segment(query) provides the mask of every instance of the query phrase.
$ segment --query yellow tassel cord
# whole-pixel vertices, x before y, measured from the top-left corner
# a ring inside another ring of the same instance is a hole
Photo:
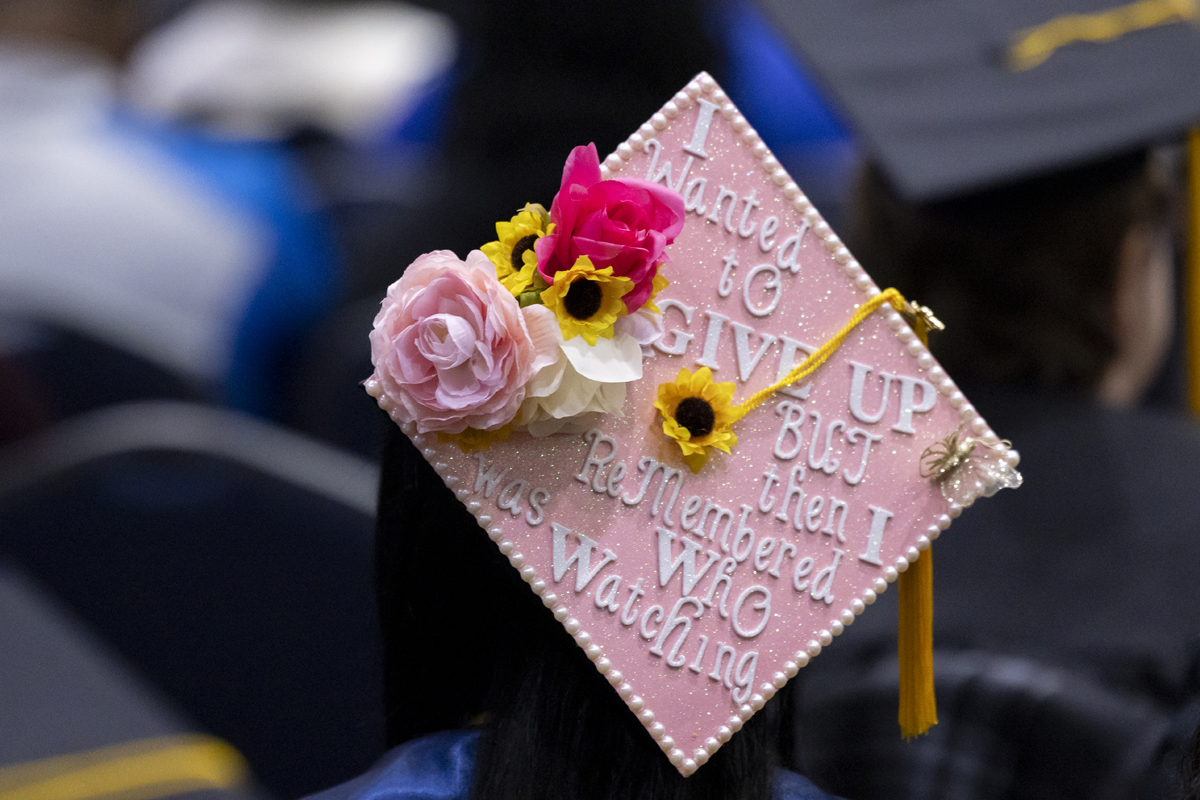
[[[1041,65],[1058,49],[1076,42],[1104,43],[1113,41],[1129,33],[1181,22],[1194,22],[1200,19],[1200,4],[1195,0],[1139,0],[1097,13],[1062,15],[1042,24],[1018,31],[1008,51],[1008,65],[1011,70],[1022,71]]]
[[[734,407],[738,412],[739,419],[763,403],[778,390],[805,378],[822,365],[842,344],[846,338],[858,324],[885,303],[890,303],[896,311],[903,311],[906,305],[903,297],[895,288],[889,288],[864,303],[844,327],[780,380],[753,395],[742,403]]]
[[[1200,416],[1200,128],[1190,131],[1188,143],[1188,181],[1189,185],[1188,234],[1186,293],[1187,356],[1188,360],[1190,408],[1194,415]]]

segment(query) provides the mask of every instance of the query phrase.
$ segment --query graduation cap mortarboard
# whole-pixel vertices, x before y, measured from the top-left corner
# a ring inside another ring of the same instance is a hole
[[[901,730],[919,734],[934,722],[929,579],[930,545],[973,500],[1019,484],[1018,455],[988,425],[926,348],[923,334],[933,315],[876,286],[715,80],[701,73],[602,162],[592,145],[572,150],[550,209],[532,203],[496,227],[497,239],[462,259],[447,250],[421,255],[389,289],[371,335],[374,373],[364,384],[588,657],[683,775],[691,775],[893,582],[900,584],[902,671]]]
[[[760,0],[803,60],[813,69],[903,196],[923,202],[1102,158],[1179,132],[1200,121],[1200,3],[1195,0],[1143,0],[1125,4],[1109,0],[905,0],[899,3],[876,0]]]

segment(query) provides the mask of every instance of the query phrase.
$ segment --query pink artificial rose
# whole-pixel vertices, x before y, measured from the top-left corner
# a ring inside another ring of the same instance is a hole
[[[480,430],[496,430],[514,419],[526,394],[526,383],[541,369],[555,361],[562,335],[553,312],[538,304],[521,309],[516,299],[498,282],[493,265],[481,251],[470,252],[465,263],[448,250],[421,255],[389,289],[370,335],[374,376],[382,390],[380,400],[398,422],[415,422],[419,432],[440,431],[458,434],[468,427]]]
[[[539,239],[535,246],[539,273],[550,283],[556,272],[571,268],[579,256],[587,255],[598,270],[612,266],[614,275],[631,278],[635,288],[623,297],[629,313],[637,312],[650,296],[658,265],[668,259],[664,252],[682,229],[685,211],[682,197],[676,192],[652,182],[634,178],[602,180],[595,145],[575,147],[565,165],[561,187],[553,201],[549,219],[556,225],[554,232]]]

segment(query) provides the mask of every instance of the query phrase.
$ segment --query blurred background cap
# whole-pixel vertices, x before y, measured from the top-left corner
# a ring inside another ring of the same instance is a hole
[[[761,0],[761,5],[826,88],[841,112],[902,195],[917,201],[937,199],[1100,158],[1177,134],[1200,119],[1200,4],[1195,0],[1146,0],[1122,5],[1111,0],[1022,0],[999,3],[957,0],[911,0],[900,3],[860,0],[832,3],[811,0]]]
[[[457,55],[457,37],[452,23],[445,16],[409,5],[380,2],[330,6],[230,0],[196,4],[136,48],[128,68],[126,91],[131,104],[162,117],[196,120],[228,135],[249,138],[281,138],[301,127],[311,127],[351,141],[370,142],[389,132],[418,105],[430,81],[447,71]]]

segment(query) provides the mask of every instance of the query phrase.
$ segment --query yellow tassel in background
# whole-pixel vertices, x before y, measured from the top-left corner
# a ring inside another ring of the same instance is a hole
[[[1190,396],[1190,406],[1193,414],[1200,416],[1200,128],[1190,131],[1188,142],[1188,181],[1189,187],[1188,236],[1185,285],[1186,299],[1186,333]]]

